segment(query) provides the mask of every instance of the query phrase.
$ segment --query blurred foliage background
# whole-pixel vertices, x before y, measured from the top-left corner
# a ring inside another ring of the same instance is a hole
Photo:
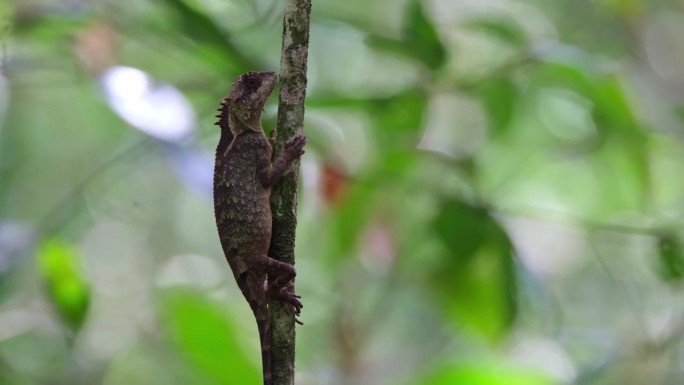
[[[606,385],[680,384],[684,382],[683,222],[684,206],[684,2],[672,0],[344,0],[313,0],[306,126],[309,144],[302,166],[297,248],[298,290],[306,301],[297,343],[298,384],[515,385],[587,384]],[[258,338],[251,312],[229,275],[213,224],[211,185],[213,151],[219,136],[212,115],[235,77],[244,70],[279,69],[283,0],[2,0],[0,16],[0,384],[257,384],[260,377]],[[274,126],[275,97],[267,107],[265,128]]]

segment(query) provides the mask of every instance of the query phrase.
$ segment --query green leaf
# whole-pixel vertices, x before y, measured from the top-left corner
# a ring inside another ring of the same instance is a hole
[[[684,255],[680,244],[676,238],[672,235],[668,234],[667,235],[663,235],[658,238],[658,253],[660,266],[659,270],[662,277],[667,281],[673,282],[680,281],[684,275]]]
[[[585,56],[576,55],[578,56],[564,57],[557,61],[542,61],[541,65],[535,68],[531,75],[535,86],[539,88],[548,87],[566,88],[586,97],[591,99],[592,89],[592,83],[594,80],[594,72],[585,61]]]
[[[630,135],[641,135],[638,120],[631,105],[631,103],[618,76],[612,74],[600,77],[593,82],[592,93],[592,99],[596,105],[596,110],[599,122],[602,120],[624,133]]]
[[[4,385],[33,384],[44,384],[51,383],[57,379],[63,379],[63,370],[73,357],[66,340],[57,333],[39,331],[34,329],[28,331],[0,340],[0,384]]]
[[[368,46],[378,51],[382,51],[399,56],[401,56],[422,62],[423,58],[418,53],[413,50],[413,46],[403,40],[394,38],[387,37],[370,33],[366,39],[365,42]]]
[[[633,204],[629,208],[646,209],[648,202],[648,193],[650,181],[648,138],[640,123],[634,113],[624,89],[618,77],[614,75],[606,75],[594,80],[592,86],[591,99],[594,103],[593,116],[597,126],[604,135],[606,139],[602,152],[613,152],[613,154],[605,153],[598,161],[609,167],[604,174],[606,185],[603,191],[624,191],[627,199]]]
[[[440,40],[437,32],[432,22],[425,13],[420,0],[410,0],[406,6],[402,37],[399,39],[381,36],[376,34],[370,34],[366,41],[370,47],[406,57],[411,58],[423,64],[431,70],[435,70],[441,68],[446,61],[447,57],[446,51]]]
[[[239,72],[245,72],[257,68],[261,68],[261,66],[248,58],[230,41],[228,33],[221,28],[212,17],[209,16],[201,6],[190,0],[163,0],[176,15],[179,21],[181,31],[183,36],[193,39],[199,44],[205,44],[219,50],[212,51],[226,56],[229,61],[237,67],[235,70]]]
[[[336,267],[339,262],[346,260],[346,256],[355,251],[361,235],[374,215],[383,208],[383,198],[388,189],[394,188],[397,181],[403,180],[403,175],[415,165],[416,157],[406,152],[385,153],[374,166],[361,175],[357,176],[356,180],[362,181],[353,185],[342,203],[332,213],[330,226],[332,237],[331,241],[326,243],[328,249],[325,254],[332,267]]]
[[[673,111],[674,115],[680,122],[684,122],[684,106],[680,105],[678,106],[673,107]]]
[[[374,212],[374,207],[376,204],[379,196],[377,191],[369,186],[361,184],[353,187],[341,205],[337,207],[331,218],[332,219],[330,227],[333,235],[331,242],[327,242],[328,251],[325,253],[333,267],[343,260],[345,255],[351,253],[356,249],[360,235],[363,231]]]
[[[615,75],[607,75],[598,79],[593,84],[592,100],[595,104],[594,117],[597,126],[605,134],[607,141],[606,148],[612,144],[620,146],[621,162],[626,171],[618,173],[614,171],[607,174],[616,179],[613,184],[605,187],[607,192],[614,186],[618,186],[622,183],[621,179],[630,178],[634,181],[632,190],[633,199],[636,203],[638,209],[646,209],[648,205],[649,185],[651,181],[650,174],[648,140],[646,133],[634,112],[634,109],[619,78]]]
[[[204,12],[201,7],[196,6],[190,2],[183,0],[164,0],[169,7],[175,11],[180,22],[180,26],[185,35],[200,42],[214,44],[219,46],[225,44],[228,37],[226,33],[217,25],[215,21]]]
[[[440,209],[440,213],[435,220],[434,225],[435,232],[449,250],[456,253],[452,256],[464,262],[470,261],[475,253],[487,240],[491,225],[490,220],[482,220],[489,215],[485,210],[469,206],[460,201],[450,200],[443,203]]]
[[[493,364],[487,365],[484,364],[480,365],[461,365],[442,369],[412,384],[418,385],[453,385],[457,384],[462,385],[553,385],[555,382],[540,373],[529,370],[520,369],[500,364]]]
[[[528,39],[523,29],[512,19],[501,17],[492,17],[491,16],[468,20],[464,25],[466,28],[477,31],[480,31],[509,44],[518,47],[526,46],[528,43]]]
[[[424,92],[416,89],[409,89],[387,98],[375,99],[369,107],[369,112],[375,123],[376,129],[373,131],[379,135],[378,139],[381,149],[391,150],[393,148],[392,143],[397,143],[400,147],[413,146],[416,144],[422,131],[424,116],[427,104],[427,97]]]
[[[34,43],[39,42],[49,42],[53,44],[59,39],[63,39],[72,35],[87,25],[88,21],[82,18],[70,18],[56,16],[54,13],[28,12],[20,17],[15,18],[12,28],[12,34],[34,39]],[[0,23],[0,34],[5,26],[5,23]],[[8,17],[0,19],[4,21],[11,19]]]
[[[307,106],[319,108],[342,107],[353,109],[367,113],[374,123],[375,127],[373,133],[377,135],[377,140],[381,145],[377,147],[381,150],[391,151],[396,150],[395,144],[402,148],[413,147],[417,143],[422,132],[425,113],[427,108],[428,98],[425,92],[419,89],[411,88],[386,97],[375,97],[361,98],[331,95],[318,95],[307,101]]]
[[[108,361],[106,371],[102,376],[102,380],[97,384],[104,385],[182,385],[207,382],[203,376],[191,372],[184,363],[182,355],[170,349],[167,344],[161,344],[156,341],[140,341],[137,345],[122,351]]]
[[[536,68],[532,74],[536,86],[540,88],[545,87],[555,87],[569,89],[585,97],[594,103],[594,118],[599,128],[624,136],[628,136],[642,141],[644,136],[641,126],[619,76],[611,73],[606,74],[597,72],[588,61],[587,57],[578,53],[557,58],[553,61],[546,61]]]
[[[447,251],[433,268],[429,282],[436,296],[440,300],[446,315],[455,321],[494,340],[499,338],[507,332],[513,322],[516,311],[516,279],[513,266],[511,242],[504,230],[491,216],[486,210],[455,200],[448,200],[443,203],[433,224],[435,232]]]
[[[80,270],[80,255],[72,245],[58,240],[48,240],[42,244],[39,254],[40,261],[39,266],[47,288],[50,300],[65,324],[75,331],[79,330],[87,315],[90,302],[90,288]]]
[[[165,294],[161,303],[162,307],[163,325],[165,331],[187,357],[192,365],[212,383],[229,385],[236,384],[255,384],[261,381],[260,371],[252,364],[261,360],[248,360],[239,343],[238,334],[226,314],[221,305],[209,299],[200,293],[185,291],[172,291]],[[259,348],[253,351],[258,352]]]
[[[477,91],[484,109],[486,113],[489,124],[489,128],[493,135],[506,133],[509,127],[514,115],[516,109],[519,93],[517,88],[511,79],[505,78],[495,78],[482,84]]]
[[[414,55],[421,60],[429,68],[434,70],[439,68],[446,62],[446,51],[439,38],[436,30],[432,22],[427,16],[420,0],[410,0],[406,7],[403,34],[403,39],[414,51]]]
[[[8,368],[6,368],[0,361],[0,384],[7,385],[30,385],[29,380],[18,374],[13,372]]]
[[[614,196],[616,192],[621,194],[621,200],[605,200],[602,205],[605,210],[613,202],[618,210],[646,209],[650,182],[649,171],[648,137],[634,112],[633,107],[619,77],[615,74],[600,73],[591,65],[585,55],[576,53],[562,57],[557,57],[558,61],[543,62],[541,66],[537,67],[532,75],[536,88],[557,87],[572,90],[592,102],[592,117],[598,132],[597,139],[590,148],[595,154],[594,161],[600,174],[600,180],[603,185],[599,187],[599,191],[605,191]]]

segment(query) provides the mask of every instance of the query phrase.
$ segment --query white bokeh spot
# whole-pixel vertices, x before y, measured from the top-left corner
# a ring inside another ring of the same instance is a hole
[[[182,93],[172,86],[165,84],[155,84],[148,74],[136,68],[117,66],[109,69],[102,75],[101,82],[109,105],[121,118],[132,126],[151,136],[165,141],[176,142],[188,137],[193,131],[195,126],[195,117],[194,110]]]

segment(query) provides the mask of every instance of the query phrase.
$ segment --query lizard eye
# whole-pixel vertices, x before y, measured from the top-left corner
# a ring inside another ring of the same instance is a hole
[[[246,79],[245,83],[247,87],[251,88],[255,88],[259,86],[259,82],[256,78],[252,77],[250,77]]]

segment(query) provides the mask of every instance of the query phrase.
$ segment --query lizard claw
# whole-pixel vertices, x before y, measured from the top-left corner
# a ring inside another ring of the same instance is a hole
[[[294,285],[290,284],[279,288],[280,289],[271,287],[268,290],[272,295],[280,300],[289,304],[292,306],[293,313],[296,315],[300,315],[303,305],[300,301],[301,297],[293,292],[293,286]]]
[[[292,305],[293,309],[295,315],[299,315],[301,312],[302,307],[303,309],[303,305],[299,299],[300,297],[291,293],[284,293],[280,292],[282,293],[280,297],[282,300]]]
[[[285,143],[284,151],[286,151],[288,155],[291,159],[295,159],[303,155],[305,151],[303,149],[306,143],[306,137],[301,134],[297,134]]]

